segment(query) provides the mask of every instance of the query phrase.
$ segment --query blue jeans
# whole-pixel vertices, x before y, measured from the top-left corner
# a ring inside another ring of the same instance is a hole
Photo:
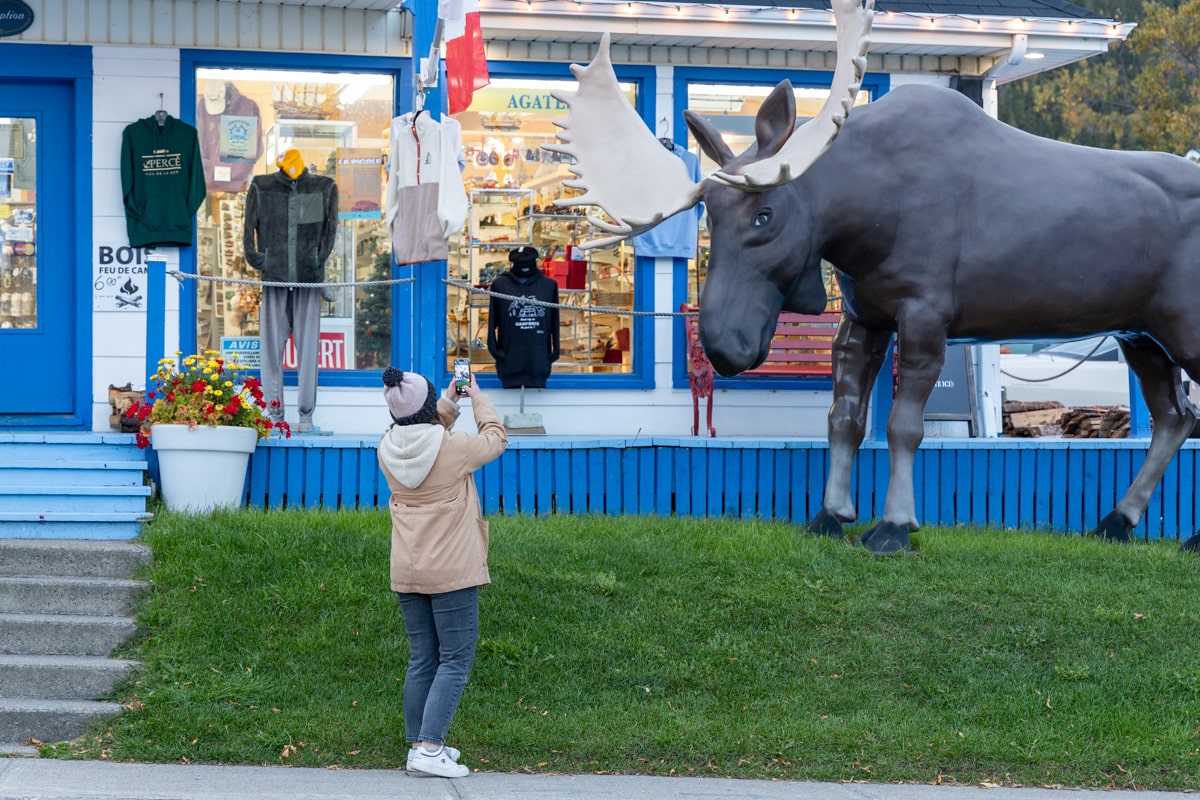
[[[478,616],[478,586],[450,592],[430,595],[397,592],[410,646],[410,658],[403,689],[403,707],[406,739],[410,742],[420,741],[443,744],[449,727],[458,706],[474,660],[479,627]]]

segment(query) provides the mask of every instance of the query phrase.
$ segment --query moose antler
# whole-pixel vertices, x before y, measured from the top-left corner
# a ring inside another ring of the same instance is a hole
[[[683,162],[662,148],[622,93],[611,62],[609,33],[604,33],[596,56],[588,66],[570,65],[580,87],[573,93],[551,93],[570,108],[567,117],[555,125],[563,129],[557,136],[559,143],[542,145],[544,149],[570,156],[577,162],[569,169],[578,179],[564,180],[564,186],[584,190],[584,195],[554,201],[559,206],[598,205],[616,222],[588,217],[593,226],[612,235],[582,243],[584,249],[606,246],[650,229],[672,215],[697,204],[701,198],[700,185],[692,181]],[[774,155],[733,169],[714,173],[711,178],[750,192],[783,184],[802,174],[831,145],[843,125],[862,83],[875,0],[830,0],[837,25],[838,60],[828,97],[817,115],[796,129]]]
[[[683,161],[664,149],[639,117],[620,88],[610,59],[610,35],[604,32],[596,57],[588,66],[570,65],[580,88],[574,93],[552,93],[571,108],[566,118],[554,123],[563,130],[556,135],[560,143],[543,145],[544,149],[572,156],[577,163],[569,169],[579,179],[562,181],[565,186],[586,190],[583,195],[554,201],[557,206],[597,205],[612,217],[616,224],[594,217],[588,219],[594,226],[613,235],[584,242],[583,249],[605,246],[649,230],[671,215],[695,205],[700,201],[699,185],[692,180]]]
[[[839,133],[857,96],[866,67],[866,56],[870,42],[869,36],[873,20],[874,0],[830,0],[837,25],[837,62],[828,97],[817,114],[794,131],[783,146],[771,157],[735,168],[734,173],[716,172],[711,177],[731,185],[749,190],[760,190],[784,184],[799,176],[827,150]]]

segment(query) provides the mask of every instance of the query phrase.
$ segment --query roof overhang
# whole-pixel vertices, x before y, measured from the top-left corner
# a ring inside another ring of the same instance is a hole
[[[479,0],[484,39],[490,42],[517,41],[550,44],[597,44],[602,33],[610,32],[614,46],[827,52],[835,50],[836,38],[833,14],[826,10],[758,6],[603,0],[536,0]],[[907,56],[946,58],[946,73],[987,75],[1003,83],[1107,52],[1111,44],[1126,39],[1135,24],[1098,19],[1038,18],[921,14],[889,12],[876,14],[871,39],[872,68],[893,71],[887,64]],[[964,71],[955,61],[980,65]]]
[[[571,60],[586,60],[604,32],[612,33],[613,57],[678,64],[693,63],[685,51],[692,49],[740,51],[743,63],[773,66],[782,62],[781,53],[833,53],[837,40],[832,12],[803,5],[824,5],[816,0],[766,0],[759,6],[748,0],[707,2],[622,0],[479,0],[484,38],[488,43],[489,55],[511,53],[513,44],[528,44],[528,51]],[[1004,16],[886,11],[875,14],[868,69],[886,72],[928,72],[993,78],[1004,83],[1107,52],[1111,44],[1125,40],[1136,24],[1100,18]],[[346,8],[380,12],[398,9],[402,0],[254,0],[265,4]],[[710,58],[697,63],[719,63],[719,59]],[[813,60],[815,68],[822,68],[820,58]]]

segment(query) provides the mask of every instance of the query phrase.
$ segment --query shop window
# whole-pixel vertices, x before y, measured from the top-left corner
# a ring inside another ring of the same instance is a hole
[[[740,153],[753,143],[755,117],[762,103],[773,89],[775,84],[758,86],[703,83],[688,84],[687,107],[715,126],[734,154]],[[706,219],[701,219],[697,256],[688,263],[687,302],[692,305],[698,304],[706,272],[709,249],[709,235]],[[828,96],[828,90],[823,88],[794,87],[798,124],[816,114]],[[839,310],[841,306],[841,293],[831,265],[823,261],[822,270],[829,302],[827,306],[828,310]],[[710,174],[718,169],[718,165],[702,153],[689,130],[688,147],[700,157],[702,174]],[[864,104],[870,100],[869,91],[861,90],[854,105]]]
[[[262,280],[264,276],[246,263],[242,240],[246,192],[252,177],[277,173],[276,156],[291,149],[299,150],[307,170],[336,180],[339,194],[337,233],[333,251],[325,266],[325,281],[330,284],[386,280],[391,277],[391,247],[384,220],[385,158],[395,95],[394,78],[388,74],[303,72],[294,70],[197,68],[196,126],[199,131],[208,195],[197,216],[197,274],[235,280]],[[322,294],[320,370],[381,369],[391,361],[391,286],[380,284],[363,286],[328,286]],[[218,350],[253,367],[258,359],[260,289],[252,285],[197,280],[197,340],[200,348]],[[294,351],[287,348],[284,367],[294,367]]]
[[[574,246],[597,235],[582,209],[558,209],[552,201],[572,192],[562,182],[574,177],[569,171],[570,157],[540,149],[541,145],[556,142],[556,121],[565,117],[569,109],[550,95],[552,91],[571,92],[578,88],[573,81],[493,78],[489,86],[476,91],[470,109],[455,116],[462,129],[465,165],[463,175],[471,206],[464,230],[453,239],[448,266],[447,323],[447,371],[455,358],[469,358],[474,372],[495,373],[495,361],[487,349],[490,295],[469,290],[490,288],[493,280],[509,268],[509,252],[521,245],[536,247],[539,269],[558,283],[560,305],[560,358],[553,366],[553,374],[631,374],[634,368],[631,347],[632,315],[613,312],[633,310],[634,286],[634,245],[626,240],[610,247],[585,251]],[[636,107],[636,84],[622,83],[622,88]],[[599,214],[599,208],[588,208],[586,213]]]
[[[36,182],[36,119],[24,117],[0,117],[0,328],[32,329],[38,326],[37,286],[38,282]]]

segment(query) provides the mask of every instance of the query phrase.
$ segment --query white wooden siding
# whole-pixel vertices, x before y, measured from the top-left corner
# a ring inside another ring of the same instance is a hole
[[[27,0],[35,13],[34,25],[20,36],[7,40],[42,43],[106,45],[136,45],[154,47],[228,49],[403,57],[410,57],[410,15],[399,10],[305,6],[273,3],[239,3],[216,0]]]

